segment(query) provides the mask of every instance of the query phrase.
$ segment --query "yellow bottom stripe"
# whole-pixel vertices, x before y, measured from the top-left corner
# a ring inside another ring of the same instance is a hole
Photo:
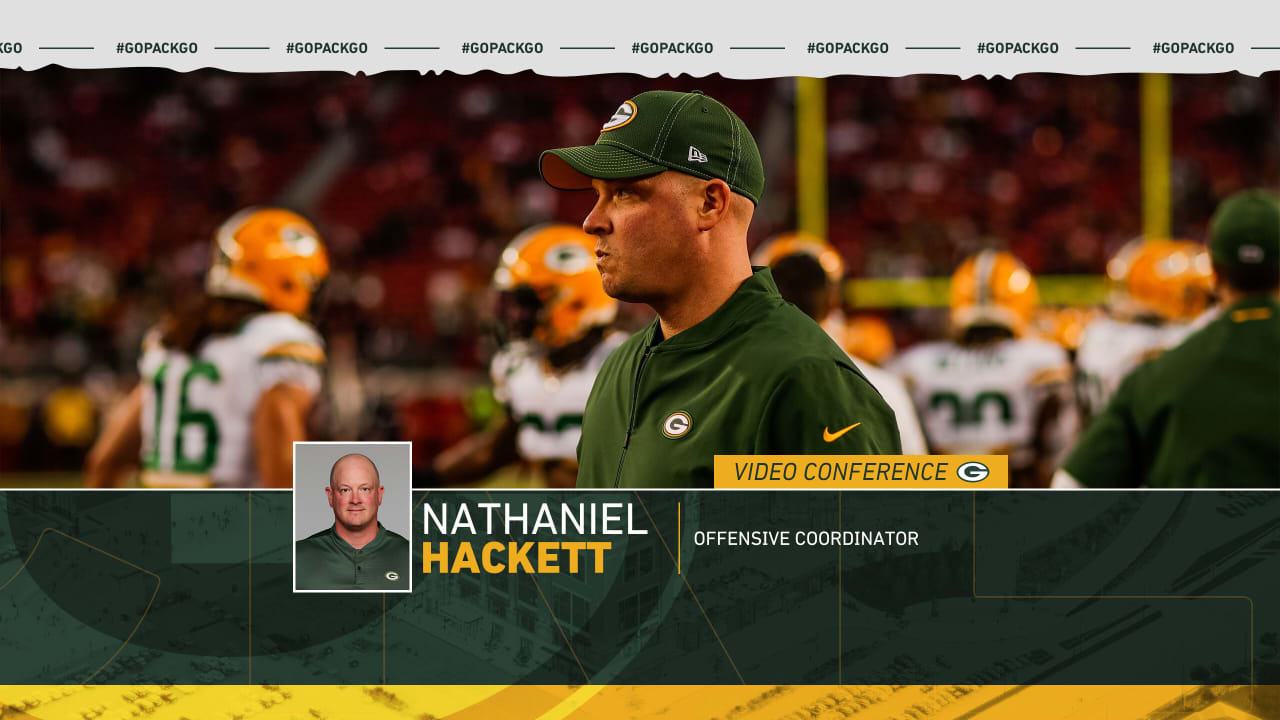
[[[187,718],[366,718],[370,720],[531,718],[538,719],[692,718],[754,720],[830,720],[852,716],[864,720],[904,720],[910,718],[937,720],[1078,720],[1089,717],[1110,720],[1263,720],[1280,716],[1280,685],[1260,686],[1136,685],[1036,686],[1000,685],[838,685],[474,686],[337,686],[333,685],[245,686],[94,686],[22,685],[0,687],[0,719],[107,720],[145,717],[160,720]]]

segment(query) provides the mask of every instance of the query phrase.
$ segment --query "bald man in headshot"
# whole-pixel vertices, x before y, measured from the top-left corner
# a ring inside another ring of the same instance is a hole
[[[326,494],[334,515],[334,525],[297,542],[295,548],[295,590],[370,590],[375,591],[408,590],[410,557],[408,540],[385,528],[377,519],[385,488],[381,486],[377,466],[367,457],[360,454],[348,454],[338,459],[332,467]]]

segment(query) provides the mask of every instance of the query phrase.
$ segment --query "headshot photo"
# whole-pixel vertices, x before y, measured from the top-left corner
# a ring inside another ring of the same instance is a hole
[[[360,443],[316,443],[295,443],[294,516],[294,592],[411,592],[411,556],[409,539],[411,444],[400,442]]]

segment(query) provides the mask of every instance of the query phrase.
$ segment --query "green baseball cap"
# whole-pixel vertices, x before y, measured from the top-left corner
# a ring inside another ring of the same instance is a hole
[[[764,174],[760,153],[752,135],[740,118],[724,105],[700,92],[648,91],[622,103],[604,125],[594,145],[545,150],[540,156],[539,167],[542,178],[554,188],[565,190],[589,189],[592,179],[618,179],[653,175],[669,169],[706,179],[722,179],[735,191],[758,203],[764,187]]]
[[[1209,248],[1213,261],[1225,267],[1255,267],[1259,269],[1280,267],[1280,198],[1265,190],[1252,189],[1236,193],[1224,200],[1211,218]]]

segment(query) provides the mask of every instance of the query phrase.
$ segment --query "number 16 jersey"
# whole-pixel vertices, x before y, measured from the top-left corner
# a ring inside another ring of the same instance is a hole
[[[215,335],[203,340],[194,355],[161,346],[154,332],[145,343],[139,366],[143,395],[141,460],[143,485],[158,487],[251,487],[258,484],[253,433],[253,417],[262,394],[278,384],[296,384],[316,395],[322,384],[321,369],[325,360],[322,340],[313,327],[289,313],[267,312],[249,317],[235,333]]]

